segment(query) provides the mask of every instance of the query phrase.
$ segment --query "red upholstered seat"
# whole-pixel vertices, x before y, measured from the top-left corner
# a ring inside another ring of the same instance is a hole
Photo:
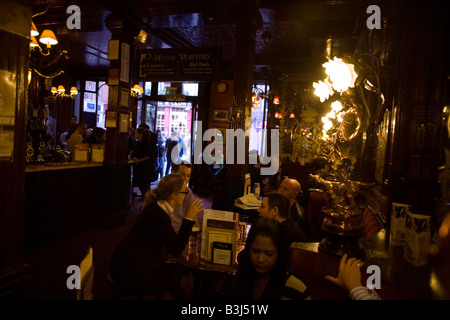
[[[377,215],[374,212],[369,206],[365,207],[362,214],[362,218],[364,227],[364,236],[366,239],[376,234],[383,228],[385,220],[381,217],[381,213]]]
[[[309,194],[308,207],[309,233],[309,237],[310,241],[316,242],[322,240],[325,236],[322,227],[323,221],[325,217],[324,213],[322,212],[322,208],[326,205],[328,201],[328,197],[326,193],[320,190],[316,189],[310,189]]]
[[[296,248],[291,248],[290,265],[290,270],[302,280],[307,287],[312,300],[348,300],[349,298],[347,292],[328,281],[323,278],[327,275],[337,276],[340,258],[319,253]]]
[[[299,248],[303,245],[300,243],[292,243],[290,253],[290,270],[305,283],[307,287],[312,300],[349,300],[349,294],[343,289],[324,279],[325,275],[337,276],[339,268],[340,257],[330,255],[323,253]],[[386,281],[382,277],[381,282],[381,288],[376,291],[383,300],[408,300],[413,299],[406,291],[391,283]],[[367,267],[370,263],[368,260],[361,269],[361,281],[364,286],[368,278]],[[300,245],[300,247],[295,246]]]

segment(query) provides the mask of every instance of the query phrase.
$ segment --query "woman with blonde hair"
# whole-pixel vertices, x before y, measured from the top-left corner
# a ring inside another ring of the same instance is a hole
[[[110,272],[112,279],[116,282],[136,289],[149,295],[166,293],[166,297],[178,298],[184,294],[179,292],[179,286],[171,285],[170,276],[170,269],[164,260],[168,254],[177,255],[183,251],[188,242],[191,231],[196,219],[197,213],[203,210],[203,204],[199,198],[194,201],[187,211],[178,234],[173,230],[172,223],[174,207],[182,203],[187,192],[185,180],[181,174],[170,174],[162,178],[155,189],[149,191],[146,195],[144,208],[129,232],[116,248],[113,254],[110,265]]]

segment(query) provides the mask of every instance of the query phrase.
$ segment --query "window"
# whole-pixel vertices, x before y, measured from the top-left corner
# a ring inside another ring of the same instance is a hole
[[[183,83],[182,86],[182,94],[186,96],[198,96],[198,83]]]
[[[109,89],[107,84],[103,81],[85,81],[85,91],[83,97],[83,111],[89,113],[96,113],[96,126],[99,127],[105,128],[105,115],[108,108],[108,97]]]
[[[166,95],[166,87],[170,87],[171,86],[171,82],[158,82],[158,95]]]
[[[108,98],[109,88],[105,81],[101,81],[99,82],[98,83],[98,99],[97,106],[98,104],[97,115],[97,127],[100,127],[105,128],[105,118],[106,112],[108,108]]]
[[[152,82],[145,82],[144,87],[144,94],[148,96],[151,96]]]
[[[95,113],[96,111],[96,106],[97,100],[96,102],[97,97],[96,92],[96,82],[92,81],[86,81],[85,84],[85,89],[83,103],[83,110],[84,112]]]
[[[267,99],[259,97],[260,103],[257,108],[251,110],[251,122],[249,144],[249,151],[254,150],[258,150],[258,155],[262,155],[266,152],[265,148],[266,144],[267,135],[263,134],[263,129],[267,128],[267,114],[268,106]],[[268,85],[261,84],[257,84],[256,88],[260,90],[262,93],[267,95],[270,89]]]

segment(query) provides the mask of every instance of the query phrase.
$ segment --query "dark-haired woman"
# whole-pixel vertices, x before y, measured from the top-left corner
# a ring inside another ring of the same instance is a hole
[[[230,297],[235,299],[250,300],[303,300],[310,299],[306,286],[302,281],[288,270],[288,254],[279,224],[276,220],[266,217],[259,217],[256,222],[252,225],[247,238],[245,247],[240,253],[238,257],[239,266],[238,271],[233,283]]]
[[[170,276],[170,268],[166,265],[165,260],[168,254],[178,255],[183,251],[187,243],[198,212],[204,209],[200,200],[196,199],[187,211],[178,234],[173,230],[172,223],[174,207],[181,204],[186,194],[186,186],[184,176],[177,174],[171,174],[162,178],[156,188],[146,193],[144,209],[138,217],[134,225],[126,236],[119,244],[113,254],[110,265],[110,273],[113,280],[118,283],[122,283],[134,288],[143,290],[146,294],[160,294],[165,293],[167,298],[182,298],[183,294],[176,285],[171,285]]]

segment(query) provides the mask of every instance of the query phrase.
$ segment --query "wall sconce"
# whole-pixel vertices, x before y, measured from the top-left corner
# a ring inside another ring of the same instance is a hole
[[[280,103],[280,101],[278,95],[275,95],[273,100],[273,104],[275,105],[279,105]]]
[[[47,79],[51,79],[65,72],[61,69],[57,71],[50,75],[43,74],[38,70],[47,69],[54,64],[63,56],[68,60],[67,51],[65,50],[61,50],[50,57],[50,50],[52,45],[58,44],[58,41],[53,31],[48,29],[44,30],[41,35],[38,43],[36,37],[40,34],[34,22],[31,21],[30,35],[31,39],[30,46],[30,65],[32,70],[41,77]],[[45,11],[32,15],[32,19],[37,16],[43,14],[47,12],[48,8]],[[45,44],[46,51],[42,49],[39,43]]]
[[[35,22],[30,22],[32,23],[31,28],[31,36],[34,37],[38,36],[39,34],[39,33],[34,23]]]
[[[137,98],[139,98],[144,92],[143,88],[141,87],[137,84],[135,84],[131,90],[131,93],[132,97]]]
[[[47,29],[45,30],[44,30],[39,40],[39,42],[40,42],[46,45],[47,49],[51,49],[51,45],[56,45],[58,42],[56,37],[53,31],[48,29]]]

